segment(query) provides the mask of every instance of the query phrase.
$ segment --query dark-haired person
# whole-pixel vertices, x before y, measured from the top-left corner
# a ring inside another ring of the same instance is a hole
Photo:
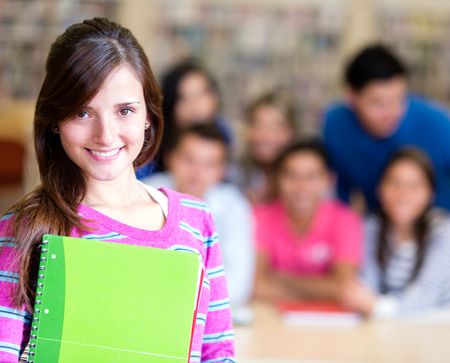
[[[255,293],[256,297],[273,300],[282,299],[309,299],[339,302],[343,287],[350,281],[356,278],[360,260],[362,237],[362,224],[358,216],[346,206],[330,197],[333,184],[333,178],[324,147],[317,140],[306,140],[294,144],[282,152],[276,163],[275,174],[277,197],[272,203],[255,206],[256,240],[258,249]]]
[[[217,126],[208,124],[201,124],[189,127],[180,131],[176,137],[167,158],[168,171],[156,173],[150,177],[141,180],[145,183],[157,187],[169,187],[181,192],[192,195],[205,200],[211,211],[220,239],[229,288],[231,304],[234,312],[247,304],[253,288],[254,270],[253,223],[251,207],[246,199],[234,185],[222,182],[226,171],[229,157],[228,144],[222,132]],[[217,270],[217,274],[222,272]],[[201,208],[202,204],[197,205]]]
[[[347,89],[347,102],[332,105],[325,114],[323,134],[325,144],[329,153],[338,178],[337,190],[340,198],[348,203],[354,195],[364,195],[365,211],[372,211],[377,208],[378,203],[375,191],[382,171],[393,152],[401,145],[414,145],[426,151],[432,160],[436,174],[436,194],[435,205],[450,209],[450,133],[450,120],[446,111],[426,100],[408,94],[408,85],[407,70],[401,61],[387,48],[381,45],[374,45],[361,50],[348,64],[345,73],[345,81]]]
[[[220,96],[217,81],[207,69],[197,61],[191,60],[187,60],[171,68],[163,77],[161,82],[163,97],[163,112],[165,124],[163,140],[159,159],[156,166],[156,170],[166,170],[165,160],[168,150],[170,150],[177,134],[178,130],[196,124],[216,124],[221,130],[229,144],[232,140],[232,132],[230,124],[221,114]]]
[[[213,271],[222,267],[220,247],[210,213],[206,208],[196,208],[198,201],[192,197],[166,189],[157,189],[146,186],[136,179],[134,168],[150,160],[155,156],[162,138],[163,119],[160,111],[161,95],[144,51],[129,30],[104,18],[95,18],[72,25],[52,44],[46,65],[46,75],[37,101],[34,118],[34,141],[41,180],[40,186],[10,208],[8,213],[0,219],[0,357],[2,363],[17,362],[29,338],[31,316],[37,273],[35,259],[39,256],[42,236],[47,233],[80,237],[95,234],[109,243],[123,243],[167,249],[179,244],[201,255],[206,271]],[[207,274],[200,296],[198,314],[193,332],[192,353],[189,362],[233,361],[233,337],[225,275],[213,276]],[[205,239],[213,241],[207,246],[203,243]],[[196,236],[187,230],[197,230]]]
[[[379,213],[367,221],[365,231],[365,250],[362,268],[362,282],[354,282],[349,285],[344,298],[348,306],[366,315],[378,317],[387,317],[417,313],[450,305],[450,222],[446,213],[431,206],[434,195],[434,175],[431,164],[426,155],[417,149],[403,148],[395,153],[385,169],[379,185],[380,207]]]

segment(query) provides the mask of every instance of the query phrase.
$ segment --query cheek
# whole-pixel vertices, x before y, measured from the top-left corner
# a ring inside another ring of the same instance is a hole
[[[395,192],[391,190],[387,187],[382,187],[379,192],[380,203],[385,206],[388,206],[394,203],[395,203]]]
[[[315,182],[313,187],[317,195],[317,196],[321,196],[327,192],[329,191],[331,186],[329,181],[322,178]]]
[[[283,146],[290,142],[293,138],[294,135],[293,130],[292,130],[288,128],[280,128],[275,134],[277,141],[277,143],[281,146]]]
[[[208,178],[208,179],[211,183],[215,182],[219,182],[221,180],[223,173],[222,169],[221,167],[213,166],[214,167],[209,167],[209,171],[207,172]]]
[[[83,144],[83,138],[84,140],[83,134],[82,132],[78,132],[65,128],[61,129],[60,130],[60,135],[59,135],[62,146],[66,153],[70,154],[74,152],[76,148]]]
[[[420,192],[421,191],[417,192],[416,197],[414,203],[416,209],[421,211],[423,210],[431,204],[432,198],[431,193],[427,192],[429,191],[424,191]]]
[[[370,125],[376,125],[378,121],[379,118],[382,117],[383,112],[382,111],[379,107],[371,105],[367,105],[369,106],[364,107],[362,112],[364,121]]]
[[[126,125],[122,133],[123,137],[127,139],[127,141],[132,142],[140,143],[144,141],[145,137],[145,122],[141,122],[143,123],[138,123],[132,127],[128,127],[127,129]]]
[[[279,182],[278,185],[281,196],[289,198],[290,195],[295,192],[295,183],[294,183],[287,179],[282,178]]]

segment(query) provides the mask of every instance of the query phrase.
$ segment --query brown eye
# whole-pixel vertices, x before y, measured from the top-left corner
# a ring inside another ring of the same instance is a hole
[[[81,118],[85,118],[89,117],[89,115],[87,111],[81,111],[77,113],[77,117]]]
[[[128,108],[124,108],[120,110],[119,113],[123,116],[128,116],[132,111],[133,113],[132,109]]]

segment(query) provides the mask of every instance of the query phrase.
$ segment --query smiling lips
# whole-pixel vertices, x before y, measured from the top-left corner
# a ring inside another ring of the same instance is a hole
[[[92,158],[98,161],[113,160],[117,158],[119,154],[123,147],[118,148],[106,151],[95,150],[91,149],[85,149],[88,151]]]

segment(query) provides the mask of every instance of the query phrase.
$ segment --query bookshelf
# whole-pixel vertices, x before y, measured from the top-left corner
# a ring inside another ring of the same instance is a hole
[[[45,61],[51,44],[55,39],[66,27],[75,22],[95,16],[107,16],[111,17],[115,16],[116,0],[78,0],[74,1],[66,0],[0,0],[0,99],[36,99],[44,74]]]

